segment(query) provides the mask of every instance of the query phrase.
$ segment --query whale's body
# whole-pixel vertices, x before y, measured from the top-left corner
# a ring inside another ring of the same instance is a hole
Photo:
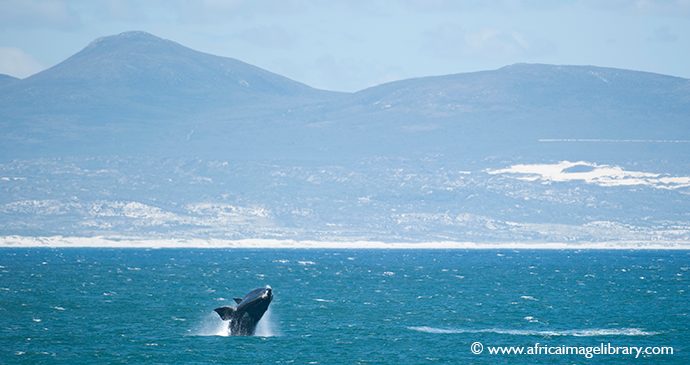
[[[251,291],[243,298],[233,298],[238,305],[235,307],[220,307],[213,310],[219,314],[221,319],[229,321],[228,327],[230,336],[250,336],[254,334],[258,323],[268,308],[273,298],[271,287],[268,286],[264,288],[258,288]]]

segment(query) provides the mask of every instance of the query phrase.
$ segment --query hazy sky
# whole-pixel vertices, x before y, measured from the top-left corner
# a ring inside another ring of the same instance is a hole
[[[0,73],[24,77],[58,63],[78,51],[96,38],[129,30],[144,30],[201,51],[236,58],[316,87],[335,90],[354,91],[384,82],[405,78],[491,69],[518,62],[598,65],[656,72],[690,78],[690,0],[485,0],[454,1],[446,0],[369,1],[219,0],[78,1],[0,0]]]

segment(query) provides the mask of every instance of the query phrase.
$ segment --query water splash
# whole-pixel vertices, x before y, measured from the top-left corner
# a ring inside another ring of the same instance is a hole
[[[272,310],[269,306],[269,308],[264,314],[261,320],[258,322],[255,333],[256,336],[265,337],[273,337],[281,335],[279,329],[278,331],[277,323],[272,312]]]
[[[228,322],[222,321],[216,313],[210,313],[203,317],[203,318],[197,329],[190,331],[190,335],[197,336],[220,336],[225,337],[229,336]]]
[[[222,321],[216,313],[210,313],[203,317],[198,327],[189,331],[189,335],[194,336],[217,336],[226,337],[230,336],[230,332],[227,321]],[[270,307],[256,326],[255,336],[264,337],[271,337],[280,336],[280,331],[278,330],[277,323]]]
[[[555,330],[530,330],[508,329],[495,328],[481,329],[451,329],[437,328],[425,326],[417,326],[415,327],[407,327],[408,329],[420,332],[439,334],[488,333],[502,334],[524,336],[562,336],[585,337],[610,336],[651,336],[659,334],[658,332],[645,331],[638,328],[587,329]]]

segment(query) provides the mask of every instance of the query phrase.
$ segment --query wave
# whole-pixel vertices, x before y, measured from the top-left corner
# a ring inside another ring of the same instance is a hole
[[[599,328],[591,329],[546,330],[532,330],[510,329],[493,328],[481,329],[455,329],[439,328],[424,326],[412,326],[407,328],[414,331],[438,334],[489,333],[522,336],[562,336],[585,337],[610,336],[651,336],[659,334],[658,332],[647,331],[637,328],[621,328],[603,329]]]

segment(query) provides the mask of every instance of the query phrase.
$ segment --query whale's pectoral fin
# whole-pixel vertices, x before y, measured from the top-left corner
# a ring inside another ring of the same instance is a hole
[[[232,315],[235,311],[235,308],[225,306],[227,307],[220,307],[213,310],[218,313],[222,320],[230,320]]]
[[[240,304],[242,302],[242,298],[233,298],[234,301],[238,304]]]

